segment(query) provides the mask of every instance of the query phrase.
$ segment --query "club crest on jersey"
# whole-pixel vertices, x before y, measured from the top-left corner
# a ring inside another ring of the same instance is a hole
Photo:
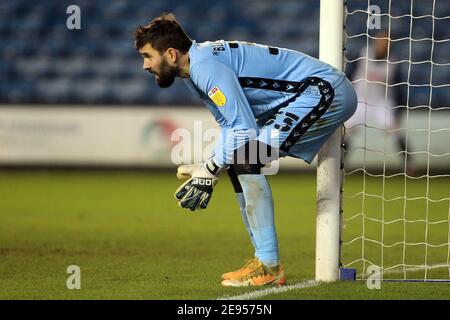
[[[220,89],[216,86],[214,86],[208,93],[209,98],[219,107],[221,107],[225,105],[226,103],[226,98],[225,96]]]

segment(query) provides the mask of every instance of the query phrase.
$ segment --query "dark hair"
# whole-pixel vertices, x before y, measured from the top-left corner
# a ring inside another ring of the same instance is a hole
[[[169,48],[177,49],[183,53],[187,52],[192,44],[192,40],[187,35],[176,20],[175,15],[171,13],[165,13],[160,16],[155,18],[144,27],[140,26],[136,29],[134,36],[135,40],[134,46],[138,50],[148,43],[161,54]]]

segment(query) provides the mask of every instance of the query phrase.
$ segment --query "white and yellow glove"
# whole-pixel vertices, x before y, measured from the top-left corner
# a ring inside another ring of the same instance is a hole
[[[206,209],[211,198],[214,187],[218,180],[217,175],[221,168],[210,158],[206,163],[189,165],[182,165],[178,167],[177,174],[177,179],[189,179],[179,187],[175,192],[174,196],[180,206],[193,211],[199,209]]]

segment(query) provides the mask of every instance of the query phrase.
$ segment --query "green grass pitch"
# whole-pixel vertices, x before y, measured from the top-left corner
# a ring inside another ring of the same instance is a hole
[[[208,209],[197,213],[188,212],[178,207],[172,196],[179,183],[173,172],[53,171],[0,171],[0,299],[212,299],[258,290],[254,288],[221,288],[220,275],[241,266],[253,252],[243,225],[231,185],[226,175],[222,175]],[[269,177],[274,197],[281,258],[286,270],[288,285],[314,278],[315,236],[315,175],[311,173],[282,174]],[[364,281],[341,282],[265,296],[264,299],[450,299],[450,283],[382,283],[381,290],[369,290]],[[365,222],[366,237],[377,239],[382,233],[387,241],[403,240],[405,229],[407,242],[424,241],[425,226],[419,222],[406,225],[393,223],[380,230],[380,225],[372,220],[380,218],[391,219],[390,215],[407,213],[412,220],[420,218],[427,206],[426,201],[412,200],[407,203],[391,201],[383,209],[378,200],[355,198],[345,200],[345,211],[357,215],[363,204],[368,218]],[[404,253],[408,263],[424,263],[424,246],[416,245],[404,251],[396,246],[384,250],[384,266],[402,262],[398,255]],[[393,198],[404,193],[405,181],[401,178],[390,179],[387,184],[374,178],[366,180],[366,191],[376,193],[384,191],[386,197]],[[447,243],[448,225],[430,225],[427,235],[429,243]],[[68,290],[66,267],[77,264],[81,269],[81,290]],[[434,179],[428,188],[428,196],[437,199],[448,196],[448,185],[445,180]],[[446,262],[448,247],[429,247],[426,261],[431,264]],[[361,258],[361,241],[356,241],[344,248],[345,263]],[[363,220],[359,215],[345,225],[345,241],[357,236]],[[348,176],[346,180],[346,190],[349,194],[361,189],[362,176]],[[429,218],[438,220],[445,217],[432,215],[448,209],[448,203],[428,203]],[[426,185],[423,181],[409,181],[407,188],[407,195],[421,194]],[[379,258],[380,246],[366,243],[367,259],[375,260]],[[448,279],[448,269],[443,268],[427,276]],[[423,271],[407,276],[423,278]],[[361,269],[362,263],[354,265]]]

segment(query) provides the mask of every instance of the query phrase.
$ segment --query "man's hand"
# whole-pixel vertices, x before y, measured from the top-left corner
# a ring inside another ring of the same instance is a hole
[[[189,165],[182,165],[178,167],[177,174],[177,179],[189,179],[177,189],[174,195],[180,206],[193,211],[197,209],[206,209],[212,195],[213,189],[218,180],[216,176],[220,169],[211,158],[206,163]]]

